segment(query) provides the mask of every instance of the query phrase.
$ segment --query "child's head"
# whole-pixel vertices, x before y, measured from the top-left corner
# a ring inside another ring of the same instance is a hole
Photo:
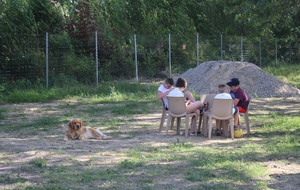
[[[218,85],[218,93],[224,93],[225,91],[226,84],[225,86],[225,84],[222,84]]]
[[[178,78],[176,83],[176,87],[185,89],[187,86],[187,81],[183,78]]]
[[[230,88],[231,91],[236,91],[239,87],[240,82],[238,78],[233,78],[228,82],[226,83]]]
[[[174,83],[174,80],[171,78],[167,78],[165,81],[165,87],[168,89],[172,87]]]

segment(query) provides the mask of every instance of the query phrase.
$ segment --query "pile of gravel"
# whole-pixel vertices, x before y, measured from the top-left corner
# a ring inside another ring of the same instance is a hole
[[[254,64],[246,62],[219,61],[218,61],[212,61],[208,62],[205,62],[201,64],[194,68],[190,69],[178,77],[186,78],[188,85],[188,89],[194,91],[199,94],[205,94],[216,93],[219,84],[226,84],[230,79],[235,77],[240,79],[240,87],[248,94],[253,97],[267,98],[270,97],[300,97],[300,90],[293,86],[288,84],[273,76],[264,71]]]

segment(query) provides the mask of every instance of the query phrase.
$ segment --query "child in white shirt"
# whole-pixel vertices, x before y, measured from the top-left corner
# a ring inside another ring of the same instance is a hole
[[[169,93],[171,91],[174,89],[173,84],[174,84],[174,80],[171,78],[167,78],[164,83],[163,85],[162,83],[158,89],[157,93],[157,97],[160,101],[161,99],[163,103],[165,109],[168,110],[168,101],[166,97]]]

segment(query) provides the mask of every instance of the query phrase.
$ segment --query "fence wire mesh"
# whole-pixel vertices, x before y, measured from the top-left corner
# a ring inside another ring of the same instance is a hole
[[[0,34],[0,83],[12,83],[19,80],[23,80],[43,83],[49,80],[49,86],[57,86],[68,83],[72,80],[87,84],[96,84],[100,81],[107,81],[125,79],[131,79],[139,77],[154,77],[161,72],[170,73],[174,76],[183,72],[190,68],[194,67],[199,63],[215,60],[225,60],[251,62],[261,67],[266,65],[273,64],[299,63],[300,56],[299,39],[294,40],[256,37],[222,36],[203,36],[194,34],[185,36],[177,35],[136,35],[136,53],[135,46],[134,35],[125,35],[90,32],[91,33],[74,33],[48,34],[48,44],[46,44],[46,35],[22,35]],[[48,52],[48,60],[46,60],[46,49]],[[46,62],[48,62],[48,68],[46,71]]]

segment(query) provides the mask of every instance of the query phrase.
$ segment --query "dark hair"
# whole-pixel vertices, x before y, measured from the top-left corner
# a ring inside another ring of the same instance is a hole
[[[220,84],[219,83],[218,88],[225,88],[227,86],[224,84]]]
[[[232,78],[229,82],[225,83],[229,86],[237,86],[241,83],[240,82],[238,78]]]
[[[165,81],[165,83],[172,85],[174,84],[174,80],[171,78],[167,78]]]
[[[182,88],[180,87],[182,87],[186,88],[187,86],[187,81],[183,78],[178,78],[176,83],[176,87]]]

